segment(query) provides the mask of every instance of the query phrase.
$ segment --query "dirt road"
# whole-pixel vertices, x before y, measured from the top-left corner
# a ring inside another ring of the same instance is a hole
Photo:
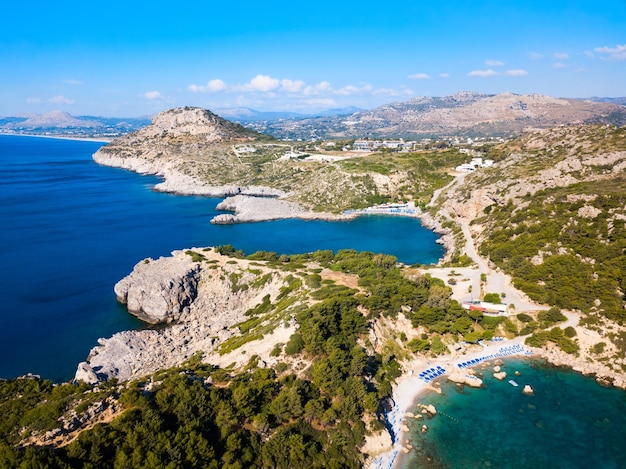
[[[466,242],[464,248],[465,254],[474,261],[475,266],[464,268],[432,268],[427,270],[433,277],[441,278],[449,286],[449,279],[454,278],[455,285],[450,285],[454,291],[452,297],[458,301],[463,301],[481,298],[483,293],[498,293],[509,306],[516,312],[544,310],[549,306],[536,304],[524,293],[515,288],[512,284],[511,277],[498,269],[492,269],[487,259],[483,258],[476,249],[469,227],[469,219],[451,216],[443,207],[440,213],[446,218],[460,225]],[[431,205],[435,204],[439,196],[443,191],[463,182],[466,174],[461,174],[456,176],[455,180],[443,188],[435,192],[431,200]],[[486,277],[486,282],[480,281],[483,273]]]

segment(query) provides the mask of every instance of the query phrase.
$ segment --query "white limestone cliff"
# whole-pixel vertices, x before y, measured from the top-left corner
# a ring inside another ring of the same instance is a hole
[[[217,364],[247,363],[249,356],[239,350],[230,355],[221,356],[216,349],[224,341],[240,333],[233,326],[247,319],[244,313],[262,302],[267,295],[272,302],[278,296],[285,285],[287,273],[281,273],[256,265],[252,269],[247,260],[222,256],[211,249],[193,249],[185,251],[174,251],[170,257],[138,262],[132,273],[116,285],[116,295],[130,304],[139,318],[154,323],[168,323],[168,327],[120,332],[107,339],[100,339],[85,361],[78,365],[74,380],[95,383],[115,378],[121,381],[142,377],[163,369],[179,365],[198,352]],[[281,325],[269,336],[270,340],[286,342],[294,330],[292,326]],[[273,359],[270,354],[273,343],[264,346],[257,341],[251,345],[262,360],[271,363]],[[202,261],[193,261],[190,252],[202,257]],[[258,280],[267,275],[263,282]]]
[[[114,290],[119,302],[126,304],[129,312],[141,320],[151,324],[173,321],[179,319],[182,313],[189,310],[191,303],[195,300],[200,276],[200,264],[193,262],[190,255],[170,258],[162,258],[155,260],[147,259],[137,264],[130,275],[124,278],[115,285]]]

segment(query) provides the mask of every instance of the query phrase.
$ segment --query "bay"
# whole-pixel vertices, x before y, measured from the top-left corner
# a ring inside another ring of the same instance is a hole
[[[419,403],[434,404],[439,413],[431,420],[423,421],[410,419],[412,429],[410,437],[415,450],[401,461],[402,468],[592,468],[626,468],[626,447],[623,443],[623,431],[626,426],[626,393],[621,389],[600,387],[592,378],[583,376],[571,370],[553,366],[540,359],[507,360],[502,368],[509,375],[503,382],[493,378],[493,368],[488,367],[482,371],[483,387],[478,389],[460,388],[453,382],[442,382],[442,394],[430,393],[419,397]],[[524,395],[521,390],[526,383],[534,389],[534,396]],[[420,428],[425,422],[429,430],[424,435]],[[516,388],[508,382],[511,377],[520,385]],[[514,376],[516,370],[521,376]]]
[[[144,327],[118,304],[113,293],[114,284],[130,272],[135,264],[144,258],[164,256],[177,249],[230,244],[249,253],[260,250],[290,254],[325,249],[337,250],[347,248],[389,253],[406,263],[435,263],[443,254],[436,235],[423,227],[417,219],[402,217],[368,216],[345,222],[289,220],[237,225],[210,225],[210,219],[218,213],[215,209],[218,199],[164,194],[151,191],[158,179],[95,164],[90,157],[103,143],[30,137],[0,136],[0,296],[0,378],[11,378],[30,372],[56,381],[71,380],[78,362],[83,361],[99,337],[107,337],[118,331]]]

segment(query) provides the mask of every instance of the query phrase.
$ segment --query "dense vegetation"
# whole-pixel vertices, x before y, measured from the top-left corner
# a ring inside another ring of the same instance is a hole
[[[468,198],[473,187],[487,190],[494,203],[485,208],[482,217],[475,221],[485,226],[480,248],[481,254],[512,275],[516,286],[525,292],[534,300],[563,308],[596,314],[622,323],[626,318],[626,178],[623,170],[626,148],[626,129],[607,126],[572,126],[533,134],[493,150],[494,158],[501,161],[501,165],[472,176],[461,195]]]
[[[394,380],[402,373],[401,361],[413,354],[439,354],[447,351],[446,342],[497,327],[481,316],[472,316],[449,298],[450,290],[441,282],[418,274],[404,275],[393,256],[344,250],[334,255],[330,250],[288,257],[266,252],[256,252],[247,258],[290,271],[285,288],[273,302],[266,298],[246,314],[250,318],[240,326],[242,337],[253,333],[264,320],[275,316],[294,292],[309,292],[308,306],[292,310],[299,327],[287,344],[277,344],[272,354],[282,359],[274,369],[258,367],[259,357],[252,355],[245,370],[221,369],[202,363],[198,354],[180,368],[162,371],[143,380],[120,385],[114,382],[93,389],[69,384],[58,385],[32,378],[0,382],[0,467],[103,467],[107,468],[212,467],[359,467],[363,460],[359,450],[366,434],[383,428],[381,417]],[[110,423],[99,423],[62,445],[42,436],[105,402],[119,408]],[[402,340],[391,338],[381,347],[374,347],[367,338],[372,321],[396,318],[401,310],[423,333],[404,331]],[[320,268],[358,276],[358,290],[320,278]],[[240,258],[245,254],[227,245],[217,249]],[[294,362],[308,363],[296,372]]]
[[[623,211],[626,200],[626,178],[620,177],[610,181],[580,183],[566,188],[548,189],[523,198],[527,203],[525,207],[516,210],[512,204],[494,208],[490,214],[490,221],[493,227],[490,236],[481,246],[481,254],[489,256],[491,260],[511,273],[515,280],[515,285],[536,301],[556,305],[565,309],[576,309],[585,312],[596,310],[613,320],[626,320],[626,313],[623,293],[626,289],[626,232],[624,219],[614,216]],[[583,206],[595,209],[596,217],[583,218],[578,215]],[[594,194],[593,200],[575,199],[567,196],[575,193]]]
[[[329,401],[315,384],[288,374],[278,379],[272,369],[255,369],[231,377],[223,371],[197,365],[183,370],[170,370],[155,377],[159,381],[148,390],[145,383],[132,383],[122,390],[118,400],[127,409],[109,424],[99,424],[92,430],[82,432],[78,438],[68,445],[54,450],[44,447],[14,448],[7,439],[0,440],[0,466],[4,468],[21,467],[191,468],[288,467],[358,467],[361,456],[358,450],[363,436],[364,426],[357,416],[347,418],[348,406],[340,405],[335,412]],[[62,401],[37,388],[50,388],[50,383],[37,380],[17,380],[5,384],[2,388],[0,413],[12,421],[3,424],[3,433],[19,431],[26,418],[19,419],[14,409],[8,407],[7,403],[30,401],[29,408],[38,408],[37,402],[43,398],[60,407]],[[72,392],[73,385],[62,385],[54,389]]]

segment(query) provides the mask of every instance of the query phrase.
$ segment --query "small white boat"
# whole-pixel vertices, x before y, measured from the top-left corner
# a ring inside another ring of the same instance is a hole
[[[509,379],[509,382],[512,386],[517,387],[519,386],[517,382],[511,379],[510,381]]]

